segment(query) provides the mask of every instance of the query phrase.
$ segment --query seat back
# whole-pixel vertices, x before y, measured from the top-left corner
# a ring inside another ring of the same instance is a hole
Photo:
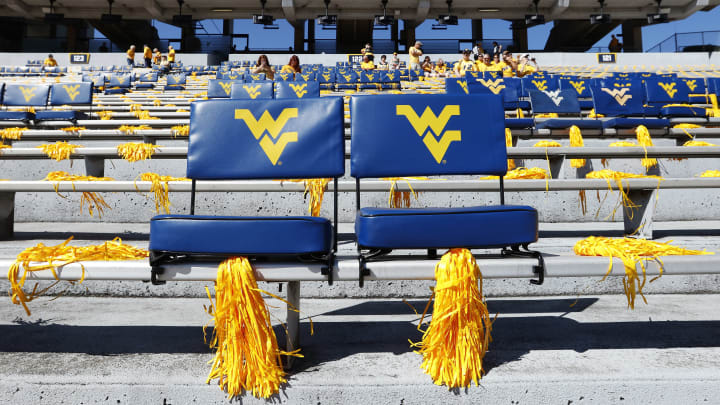
[[[228,80],[243,80],[243,74],[239,72],[235,71],[226,71],[224,72],[218,72],[217,77],[217,79]]]
[[[646,95],[646,100],[648,104],[655,105],[660,105],[672,103],[688,103],[689,98],[686,86],[680,83],[677,79],[669,78],[652,78],[644,80]]]
[[[385,82],[390,83],[399,83],[400,81],[400,75],[399,71],[395,70],[390,70],[385,72],[384,71]]]
[[[131,85],[131,75],[129,74],[117,75],[119,74],[111,74],[108,80],[108,86],[112,88],[129,88]]]
[[[577,78],[561,78],[559,81],[560,85],[560,89],[565,90],[569,89],[573,89],[576,93],[577,98],[591,98],[592,96],[590,88],[592,83],[587,79]]]
[[[501,97],[487,94],[473,94],[463,97],[448,95],[401,95],[353,96],[351,100],[352,153],[351,162],[351,175],[357,178],[459,174],[491,174],[502,175],[506,173],[507,167],[504,125],[504,114]]]
[[[187,176],[192,179],[269,179],[338,177],[344,175],[344,133],[343,100],[339,97],[325,97],[302,100],[207,100],[194,102],[191,106],[187,168]]]
[[[48,98],[50,87],[49,85],[36,85],[14,84],[6,84],[4,92],[3,105],[10,106],[46,106]]]
[[[480,73],[482,73],[482,78],[487,79],[495,79],[502,78],[503,76],[503,72],[501,71],[485,71]]]
[[[263,83],[234,83],[232,86],[230,98],[233,99],[270,99],[274,98],[273,82],[268,81]]]
[[[683,78],[678,80],[679,85],[685,88],[688,94],[707,94],[707,88],[706,83],[704,78]]]
[[[318,79],[322,83],[334,83],[335,81],[335,76],[336,74],[334,70],[330,70],[321,73],[317,75]]]
[[[317,75],[315,72],[309,71],[304,71],[301,73],[296,73],[295,76],[295,81],[315,81],[319,79],[317,79]]]
[[[167,85],[185,85],[187,80],[187,75],[184,73],[178,73],[180,74],[175,74],[167,75]]]
[[[473,81],[463,78],[445,78],[445,90],[446,94],[456,94],[467,95],[475,92],[473,87],[478,87],[478,85],[473,83]]]
[[[531,90],[544,91],[553,91],[558,90],[559,87],[558,80],[543,76],[534,76],[532,77],[526,77],[521,79],[522,89],[522,93],[524,97],[529,97],[529,93]]]
[[[289,82],[278,82],[276,91],[275,98],[280,99],[284,99],[289,98],[293,99],[302,98],[315,98],[320,97],[320,86],[319,82],[315,81],[302,82],[298,81],[293,82],[287,81]]]
[[[285,72],[275,73],[274,80],[277,81],[294,81],[295,74],[291,73]]]
[[[381,82],[382,72],[376,71],[362,71],[360,74],[360,82],[363,83],[377,83]]]
[[[544,113],[571,114],[580,114],[581,110],[576,94],[576,90],[562,90],[558,89],[553,91],[544,91],[530,90],[530,98],[533,114]]]
[[[507,86],[501,76],[497,78],[488,78],[478,79],[477,82],[478,86],[477,87],[479,93],[489,93],[497,95],[503,94]]]
[[[342,73],[338,72],[336,79],[337,83],[343,84],[346,83],[356,83],[359,81],[359,77],[355,72],[351,71],[346,71],[348,72]]]
[[[156,72],[149,72],[139,76],[138,81],[148,83],[153,83],[158,81],[158,73]]]
[[[81,82],[79,83],[59,83],[53,84],[50,96],[50,105],[56,106],[61,105],[88,105],[92,103],[93,82]]]
[[[237,83],[242,84],[243,82],[239,80],[235,81],[231,80],[212,79],[208,81],[207,96],[209,98],[230,98],[231,94],[232,86]]]
[[[246,73],[245,76],[245,80],[248,81],[266,81],[266,75],[263,73],[254,74],[252,73]]]
[[[602,81],[597,85],[591,87],[594,108],[596,113],[608,116],[637,115],[644,115],[642,85],[640,81],[629,81]]]

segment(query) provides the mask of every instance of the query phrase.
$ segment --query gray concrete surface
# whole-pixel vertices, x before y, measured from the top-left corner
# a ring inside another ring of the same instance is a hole
[[[373,403],[378,404],[497,403],[522,404],[686,404],[717,403],[720,393],[720,314],[713,309],[720,305],[720,295],[662,295],[630,312],[622,295],[581,297],[572,307],[575,297],[546,297],[489,299],[489,310],[500,315],[494,325],[492,345],[485,359],[486,375],[479,386],[453,392],[435,385],[419,368],[421,357],[408,346],[408,338],[416,342],[421,336],[416,328],[419,318],[403,301],[392,299],[306,299],[302,301],[302,348],[305,358],[298,361],[280,395],[269,402],[299,404]],[[20,307],[0,305],[0,402],[16,404],[96,403],[147,404],[229,403],[217,386],[204,384],[211,354],[203,343],[202,326],[210,319],[203,309],[204,299],[92,298],[67,297],[50,302],[42,300],[33,304],[34,316],[26,317]],[[238,403],[267,403],[246,394]],[[310,337],[308,316],[312,318],[315,334]],[[282,304],[270,310],[282,317]],[[420,310],[425,300],[410,300]]]

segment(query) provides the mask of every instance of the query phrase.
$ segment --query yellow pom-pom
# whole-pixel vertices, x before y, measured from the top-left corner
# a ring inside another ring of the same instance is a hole
[[[574,125],[569,129],[570,147],[583,147],[584,144],[580,128]],[[583,168],[586,164],[586,159],[571,159],[571,167],[576,168]]]
[[[54,144],[45,144],[36,147],[41,149],[52,159],[59,161],[66,160],[74,153],[76,148],[83,147],[82,145],[70,144],[64,141],[59,141]]]
[[[636,128],[636,134],[639,145],[645,149],[645,158],[642,159],[641,163],[644,168],[648,169],[658,164],[656,158],[647,158],[647,152],[645,148],[649,146],[654,146],[648,130],[644,125],[641,125]]]
[[[170,214],[169,186],[168,182],[173,181],[191,181],[188,178],[180,177],[165,176],[150,172],[140,174],[139,176],[141,181],[147,181],[152,182],[151,189],[152,194],[154,197],[156,213],[160,213],[161,207],[166,214]]]
[[[159,146],[147,143],[138,143],[130,142],[128,143],[121,144],[117,146],[118,154],[124,159],[130,162],[134,162],[149,159],[153,155],[155,151]]]
[[[80,210],[82,211],[85,205],[87,204],[89,216],[92,216],[97,208],[99,218],[102,216],[104,208],[111,208],[100,195],[94,192],[82,192],[80,203]],[[46,181],[54,181],[58,182],[63,181],[114,181],[114,179],[107,177],[100,177],[76,175],[70,175],[69,173],[62,171],[54,171],[49,173],[43,180]],[[55,190],[60,196],[64,198],[58,191],[59,184],[55,184]]]

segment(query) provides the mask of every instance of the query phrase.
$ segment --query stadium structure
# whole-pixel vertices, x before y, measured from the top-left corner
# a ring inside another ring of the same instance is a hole
[[[535,2],[395,0],[372,2],[301,0],[238,1],[156,0],[0,0],[0,266],[8,271],[0,285],[10,293],[0,311],[0,402],[7,403],[250,403],[711,403],[720,397],[719,289],[720,257],[720,58],[704,40],[672,53],[642,53],[642,27],[712,10],[720,0],[625,1],[541,0]],[[239,38],[250,44],[248,33],[236,31],[236,18],[271,27],[281,18],[293,26],[293,51],[232,47]],[[429,19],[441,27],[469,21],[469,38],[444,39],[419,37],[415,29]],[[483,38],[483,19],[510,20],[512,35],[493,56],[493,38]],[[528,28],[548,21],[554,24],[542,52],[528,49]],[[595,43],[621,25],[623,48],[591,51]],[[160,38],[153,20],[179,27],[181,38]],[[223,20],[221,34],[204,35],[202,20]],[[320,25],[336,32],[332,42],[314,37]],[[489,55],[476,61],[468,48],[479,42]],[[376,27],[390,29],[390,40],[372,40]]]

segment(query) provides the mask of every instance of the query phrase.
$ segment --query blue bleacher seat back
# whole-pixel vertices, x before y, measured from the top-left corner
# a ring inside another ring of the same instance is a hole
[[[3,104],[7,106],[46,106],[48,98],[50,86],[48,85],[10,84],[6,84],[4,91]]]
[[[244,83],[239,80],[232,80],[212,79],[208,80],[207,97],[210,98],[230,98],[231,94],[232,86],[237,83],[238,84]]]
[[[230,99],[270,99],[274,98],[274,83],[270,81],[259,83],[234,83],[232,86]]]
[[[278,99],[289,98],[313,98],[320,97],[320,83],[316,81],[310,81],[304,82],[296,81],[294,82],[289,81],[285,82],[278,82],[276,92],[274,97]]]

